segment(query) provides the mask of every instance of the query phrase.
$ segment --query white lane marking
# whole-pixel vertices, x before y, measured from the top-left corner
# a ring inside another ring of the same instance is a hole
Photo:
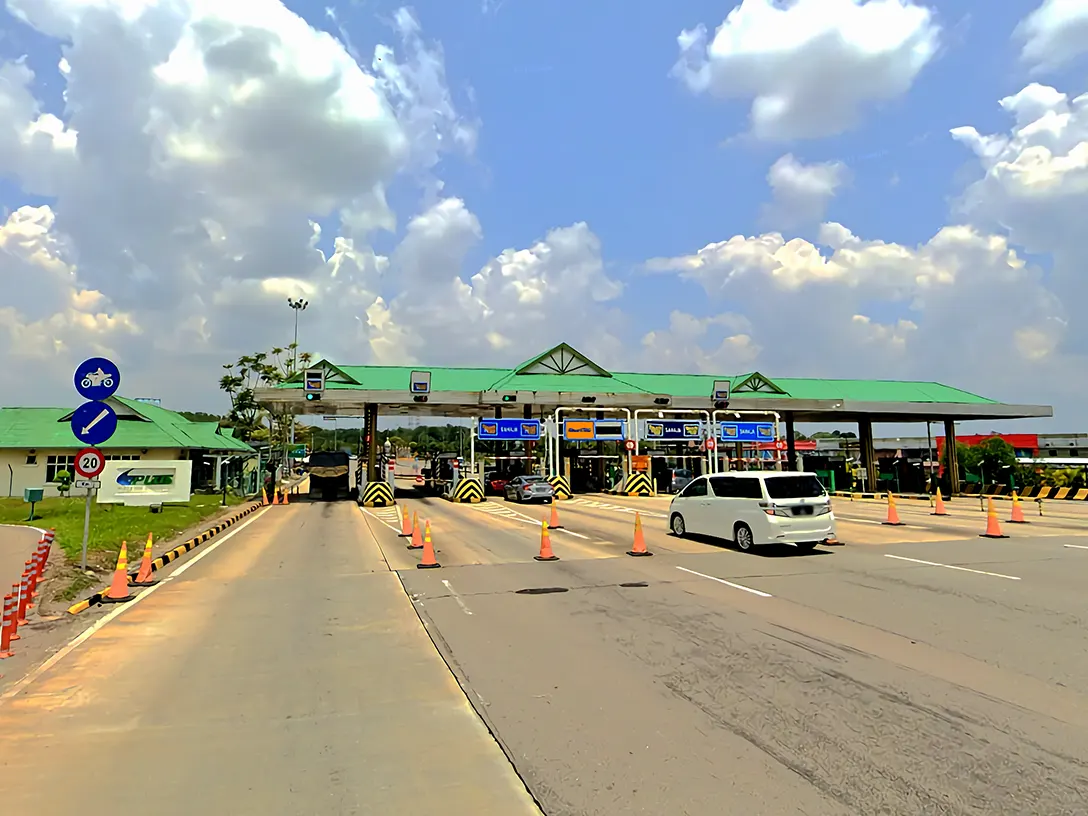
[[[469,609],[460,596],[453,588],[449,580],[443,578],[442,583],[447,589],[465,614],[470,616],[474,613]]]
[[[1088,546],[1082,545],[1069,544],[1065,544],[1064,547],[1069,548],[1084,549],[1088,550]]]
[[[543,520],[534,518],[502,505],[491,506],[490,503],[469,505],[479,512],[511,519],[539,527]],[[591,537],[563,528],[549,531],[552,533],[562,533],[586,540]]]
[[[1019,581],[1020,577],[972,569],[964,567],[922,560],[889,554],[883,554],[889,558],[916,563],[924,565],[940,567],[961,571]]]
[[[271,507],[265,507],[251,518],[229,532],[191,560],[174,571],[160,582],[140,592],[132,601],[122,604],[86,629],[34,670],[16,683],[0,696],[0,704],[21,692],[26,687],[86,641],[107,624],[150,596],[204,557],[265,514]]]
[[[393,525],[378,515],[370,511],[368,508],[359,506],[363,513],[373,518],[383,524],[400,536],[401,531],[399,528]]]
[[[598,509],[629,514],[639,513],[644,516],[655,518],[667,518],[666,514],[658,513],[653,511],[602,502],[586,499],[573,499],[571,504],[581,505]]]
[[[705,574],[679,566],[676,568],[691,574],[717,582],[739,590],[741,590],[761,597],[768,598],[773,597],[771,594],[752,588],[738,584],[713,576]]]

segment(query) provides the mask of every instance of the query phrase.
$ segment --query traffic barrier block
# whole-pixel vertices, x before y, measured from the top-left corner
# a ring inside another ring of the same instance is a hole
[[[621,490],[621,494],[634,497],[648,497],[653,495],[653,486],[649,477],[645,472],[639,471],[634,471],[627,477]]]
[[[367,482],[363,488],[361,505],[368,507],[385,507],[395,505],[393,489],[387,482],[381,481],[374,482]]]
[[[552,485],[554,493],[555,500],[566,500],[572,498],[572,492],[569,483],[565,477],[561,476],[552,476],[547,479],[548,483]]]
[[[485,501],[484,489],[481,483],[475,479],[460,479],[456,487],[446,498],[450,501],[461,503],[479,503]]]
[[[258,500],[239,512],[202,533],[165,553],[152,561],[152,572],[157,571],[229,528],[245,517],[262,508],[262,503]],[[67,610],[69,614],[78,614],[95,605],[101,604],[107,590],[103,589],[87,598],[72,605]],[[133,579],[137,578],[137,573],[132,573],[129,577]]]

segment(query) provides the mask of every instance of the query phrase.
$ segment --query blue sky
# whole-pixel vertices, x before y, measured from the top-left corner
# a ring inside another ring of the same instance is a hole
[[[0,198],[11,217],[1,233],[0,273],[8,284],[10,309],[0,302],[0,356],[13,370],[62,372],[86,349],[123,358],[134,388],[170,401],[203,396],[224,360],[286,339],[285,295],[311,299],[302,327],[304,344],[322,356],[353,363],[511,364],[562,339],[616,369],[939,380],[1007,401],[1053,403],[1068,423],[1088,421],[1079,371],[1088,369],[1088,328],[1071,319],[1068,306],[1088,295],[1080,268],[1081,152],[1088,143],[1088,104],[1084,106],[1088,3],[889,0],[783,0],[770,24],[770,0],[541,3],[534,0],[376,0],[332,4],[285,0],[257,0],[227,6],[196,0],[3,0],[0,45]],[[762,100],[787,100],[779,112],[753,117]],[[57,376],[37,388],[36,399],[53,400]],[[732,45],[713,39],[727,17]],[[392,48],[379,67],[374,49]]]

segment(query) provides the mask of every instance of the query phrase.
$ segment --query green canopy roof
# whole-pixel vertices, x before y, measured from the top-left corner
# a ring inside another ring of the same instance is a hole
[[[247,443],[234,437],[229,429],[222,429],[216,422],[194,422],[175,412],[147,403],[121,397],[113,397],[106,401],[118,412],[118,426],[113,438],[99,446],[102,450],[173,448],[216,451],[249,452],[254,451]],[[78,449],[86,446],[72,434],[69,423],[73,410],[68,408],[18,408],[0,408],[0,448],[15,449],[39,448],[46,449]]]

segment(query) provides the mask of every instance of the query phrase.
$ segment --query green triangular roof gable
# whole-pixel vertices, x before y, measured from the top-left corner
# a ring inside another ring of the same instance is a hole
[[[514,368],[514,375],[557,375],[574,374],[585,376],[611,377],[612,374],[566,343],[562,343]]]
[[[738,393],[766,393],[788,395],[788,392],[781,388],[765,376],[758,372],[754,372],[739,377],[739,382],[732,386],[731,392],[735,394]]]

